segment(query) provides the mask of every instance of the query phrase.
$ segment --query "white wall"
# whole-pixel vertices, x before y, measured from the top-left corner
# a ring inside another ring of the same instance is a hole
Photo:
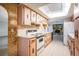
[[[8,22],[0,22],[0,36],[8,36]]]
[[[2,48],[7,47],[8,43],[8,14],[6,9],[0,5],[0,48]]]

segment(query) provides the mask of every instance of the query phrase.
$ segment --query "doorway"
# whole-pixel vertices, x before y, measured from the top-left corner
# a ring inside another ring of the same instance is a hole
[[[8,50],[7,52],[8,48],[8,13],[6,9],[2,6],[0,4],[0,56],[4,56],[8,55]]]
[[[56,39],[63,42],[63,24],[53,24],[53,39]]]

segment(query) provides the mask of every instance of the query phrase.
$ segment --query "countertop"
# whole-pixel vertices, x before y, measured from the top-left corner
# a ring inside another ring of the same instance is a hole
[[[18,32],[17,37],[22,37],[30,39],[31,38],[36,38],[38,36],[34,35],[26,35],[19,33]],[[39,36],[46,35],[47,33],[51,33],[50,32],[46,32],[46,33],[39,34]]]

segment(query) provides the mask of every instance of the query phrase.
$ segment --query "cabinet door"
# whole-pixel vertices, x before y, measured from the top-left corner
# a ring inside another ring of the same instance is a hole
[[[31,23],[36,23],[36,13],[33,11],[31,11]]]
[[[37,24],[41,24],[41,20],[40,17],[41,17],[38,13],[37,16]]]
[[[35,56],[36,54],[36,38],[32,38],[31,40],[30,38],[29,46],[30,44],[29,51],[30,56]]]
[[[36,54],[36,49],[35,44],[33,44],[28,48],[30,48],[30,52],[29,50],[30,53],[30,56],[35,56]]]
[[[24,25],[31,25],[30,16],[30,9],[29,9],[25,7],[24,8],[24,17],[23,21]]]
[[[44,38],[44,42],[45,48],[48,44],[48,39],[49,39],[47,35],[45,35]]]
[[[42,20],[43,24],[43,26],[47,26],[46,27],[48,26],[48,22],[47,19],[43,18],[43,22]]]

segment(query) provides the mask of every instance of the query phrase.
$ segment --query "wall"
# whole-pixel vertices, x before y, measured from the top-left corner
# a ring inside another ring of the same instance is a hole
[[[0,46],[1,50],[3,47],[6,48],[7,48],[8,42],[8,22],[0,22]]]
[[[0,36],[8,36],[8,22],[1,22],[0,20]]]
[[[8,13],[6,9],[0,5],[0,49],[7,48],[8,42]]]

